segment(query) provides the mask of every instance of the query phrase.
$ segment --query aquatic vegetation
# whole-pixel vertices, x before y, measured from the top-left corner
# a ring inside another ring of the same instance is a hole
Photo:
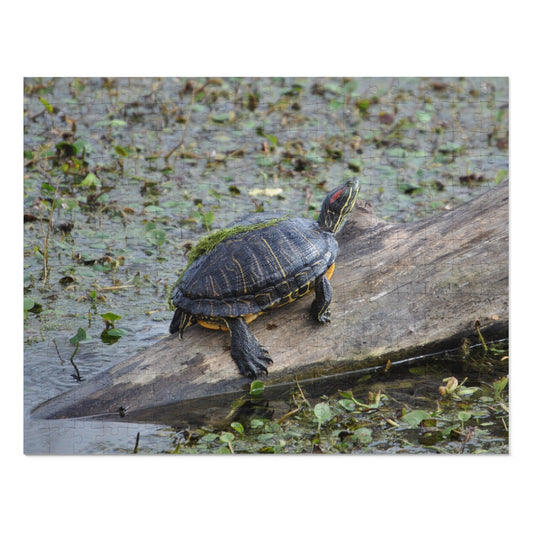
[[[175,434],[173,453],[396,453],[506,453],[509,427],[507,376],[503,376],[491,383],[479,382],[472,386],[466,386],[467,377],[460,382],[454,377],[445,378],[445,387],[435,387],[418,400],[416,406],[406,399],[399,382],[393,382],[388,386],[385,382],[366,390],[366,399],[358,395],[366,388],[361,385],[354,390],[342,391],[310,401],[299,384],[281,417],[276,419],[264,414],[269,412],[261,396],[268,391],[268,385],[257,395],[247,400],[243,398],[238,407],[248,404],[245,417],[218,428],[209,427],[181,430]],[[236,405],[229,418],[240,412]]]

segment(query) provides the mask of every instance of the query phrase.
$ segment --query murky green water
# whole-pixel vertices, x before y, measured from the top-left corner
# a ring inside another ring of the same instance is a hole
[[[133,449],[137,432],[142,430],[145,451],[169,450],[168,431],[163,428],[99,422],[40,422],[29,419],[30,409],[166,336],[171,313],[167,303],[168,290],[185,264],[187,247],[211,228],[222,227],[237,216],[259,210],[287,210],[313,216],[327,190],[354,172],[362,185],[361,197],[372,202],[377,213],[390,221],[403,222],[429,216],[459,204],[497,184],[508,172],[508,79],[203,79],[28,79],[25,83],[24,112],[24,255],[24,294],[28,308],[24,323],[25,350],[25,448],[28,453],[99,453]],[[70,342],[81,328],[86,333],[71,361],[76,346]],[[108,313],[120,316],[111,327],[100,315]],[[119,335],[109,335],[109,329],[119,330]]]

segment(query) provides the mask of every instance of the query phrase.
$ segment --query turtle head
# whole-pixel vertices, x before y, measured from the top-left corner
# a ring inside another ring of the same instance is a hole
[[[318,224],[321,230],[336,233],[343,227],[355,205],[360,188],[358,180],[349,180],[344,184],[336,188],[327,195],[322,205],[321,212],[318,219]]]

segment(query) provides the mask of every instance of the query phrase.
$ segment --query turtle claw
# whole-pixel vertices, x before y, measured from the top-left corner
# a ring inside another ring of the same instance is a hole
[[[246,352],[234,353],[232,350],[232,355],[238,366],[240,373],[249,378],[256,379],[261,374],[268,375],[268,369],[266,365],[274,363],[268,354],[268,351],[257,343],[257,349]]]
[[[323,314],[318,317],[318,321],[322,324],[330,323],[331,321],[330,315],[331,315],[329,307]]]
[[[254,379],[261,373],[268,375],[268,370],[266,365],[273,363],[266,349],[260,345],[256,338],[252,335],[245,321],[240,317],[234,318],[226,318],[225,320],[231,335],[231,355],[238,367],[241,374],[247,377]]]

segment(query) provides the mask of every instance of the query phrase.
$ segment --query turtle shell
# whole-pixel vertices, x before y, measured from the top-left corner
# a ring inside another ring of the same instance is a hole
[[[220,242],[209,252],[199,257],[186,271],[172,293],[172,302],[176,307],[196,316],[207,317],[234,317],[260,313],[267,309],[285,304],[313,290],[316,279],[324,274],[334,264],[338,250],[338,244],[333,234],[320,229],[314,219],[288,218],[269,226],[233,235]]]

